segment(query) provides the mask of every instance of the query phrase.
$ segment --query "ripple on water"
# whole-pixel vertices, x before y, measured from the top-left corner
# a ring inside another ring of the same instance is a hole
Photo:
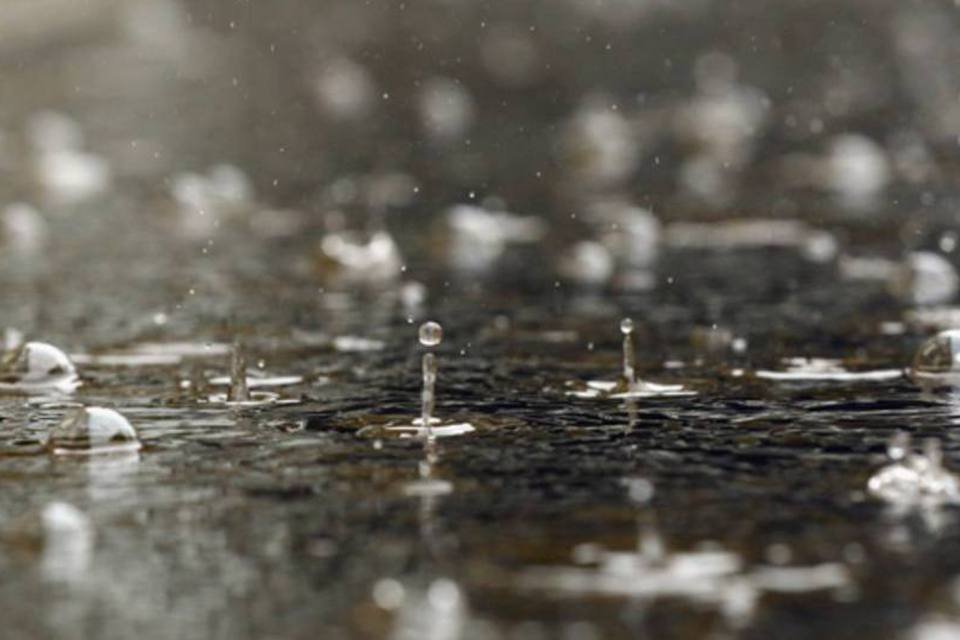
[[[874,382],[894,380],[904,377],[904,371],[900,369],[886,369],[855,371],[851,371],[844,367],[841,361],[833,359],[796,357],[784,359],[785,369],[781,370],[759,370],[755,372],[757,378],[775,381],[786,382]]]

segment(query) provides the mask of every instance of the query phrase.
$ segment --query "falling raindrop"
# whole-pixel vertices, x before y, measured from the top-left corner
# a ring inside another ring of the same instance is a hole
[[[48,450],[55,455],[118,453],[127,453],[139,450],[142,446],[135,430],[125,417],[115,410],[98,407],[82,407],[70,412],[51,432],[47,444]]]

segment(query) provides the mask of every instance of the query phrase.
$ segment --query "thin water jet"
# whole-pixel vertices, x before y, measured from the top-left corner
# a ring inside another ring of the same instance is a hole
[[[567,381],[567,386],[572,388],[567,391],[566,395],[579,398],[597,398],[623,400],[629,399],[668,397],[686,397],[696,395],[694,391],[686,389],[682,384],[660,384],[636,378],[636,358],[633,337],[635,326],[632,319],[624,318],[620,324],[620,330],[623,336],[621,377],[617,380],[589,380],[585,382],[575,381]]]

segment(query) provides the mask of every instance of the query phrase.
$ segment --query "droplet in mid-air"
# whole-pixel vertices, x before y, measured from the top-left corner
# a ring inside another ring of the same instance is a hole
[[[621,332],[625,335],[632,334],[635,328],[633,320],[630,318],[624,318],[620,324],[620,328]]]
[[[68,356],[59,349],[49,344],[40,342],[28,342],[11,354],[0,371],[0,392],[39,394],[54,392],[72,393],[80,384],[76,369]]]
[[[428,347],[434,347],[441,343],[443,336],[443,331],[441,325],[433,321],[429,321],[422,324],[419,329],[419,341],[421,345]]]
[[[436,356],[431,351],[423,354],[421,362],[422,380],[421,403],[421,416],[413,420],[411,424],[401,425],[368,425],[360,429],[359,435],[367,435],[377,438],[387,434],[403,437],[415,436],[424,438],[430,444],[435,438],[461,435],[475,431],[475,427],[468,422],[458,423],[444,423],[433,415],[435,404],[435,388],[437,376]],[[440,324],[429,320],[419,328],[418,337],[420,344],[427,347],[433,347],[441,344],[443,332]]]
[[[930,338],[920,346],[914,358],[910,373],[914,381],[922,386],[933,387],[941,387],[954,386],[960,384],[960,330],[950,330],[941,332]]]
[[[82,407],[71,412],[51,431],[47,445],[50,452],[57,455],[116,453],[127,453],[139,450],[142,445],[135,430],[126,418],[115,410],[98,407]]]

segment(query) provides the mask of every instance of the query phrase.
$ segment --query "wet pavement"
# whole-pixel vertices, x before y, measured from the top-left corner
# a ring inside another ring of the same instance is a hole
[[[786,7],[748,17],[755,3],[565,3],[553,13],[534,3],[322,3],[322,10],[287,1],[268,9],[246,3],[142,1],[123,9],[105,0],[63,23],[22,10],[20,38],[0,50],[0,292],[0,325],[69,353],[83,383],[74,393],[5,394],[0,400],[0,609],[10,638],[746,638],[940,638],[960,630],[960,523],[956,505],[888,505],[866,490],[896,432],[941,439],[946,469],[960,468],[960,394],[918,386],[907,369],[924,340],[956,323],[956,140],[951,126],[955,66],[916,60],[952,60],[957,10],[931,2],[907,12],[891,2]],[[79,405],[115,408],[134,426],[143,448],[90,455],[54,454],[47,437]],[[440,322],[435,416],[476,430],[431,443],[390,433],[421,415],[421,322]],[[617,381],[622,368],[620,321],[632,317],[638,379],[683,386],[694,395],[627,398],[571,396],[590,381]],[[242,345],[251,393],[275,394],[259,405],[226,399],[234,343]],[[791,44],[809,32],[823,37],[803,64]],[[947,266],[916,261],[911,251],[935,252]],[[485,218],[504,210],[534,219]],[[457,224],[449,207],[472,205]],[[9,214],[13,202],[26,202],[30,212]],[[704,46],[679,48],[686,35]]]

